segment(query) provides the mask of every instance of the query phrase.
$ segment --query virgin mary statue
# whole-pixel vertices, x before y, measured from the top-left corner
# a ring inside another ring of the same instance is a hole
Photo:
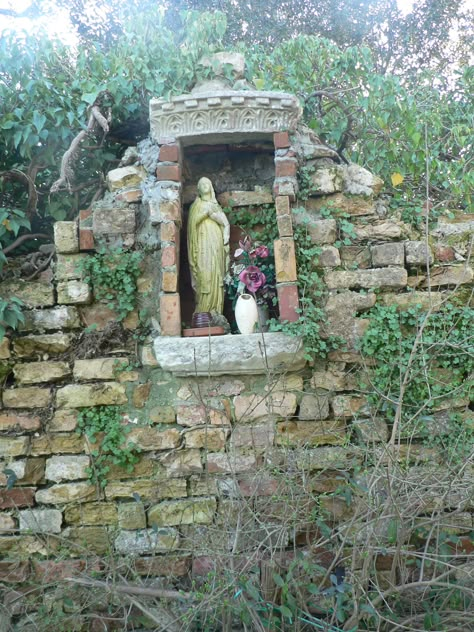
[[[192,285],[196,299],[196,305],[195,312],[211,312],[223,313],[224,297],[224,280],[228,266],[230,225],[226,216],[216,199],[211,181],[203,176],[197,184],[198,196],[191,206],[188,221],[188,254]]]

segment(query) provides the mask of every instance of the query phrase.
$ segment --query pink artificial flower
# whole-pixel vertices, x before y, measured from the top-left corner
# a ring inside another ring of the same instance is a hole
[[[243,240],[239,240],[239,245],[242,250],[242,251],[249,252],[252,246],[252,240],[248,235],[246,236],[245,236]]]
[[[266,281],[266,277],[260,270],[257,266],[253,266],[251,265],[246,268],[240,273],[239,277],[240,281],[244,283],[247,288],[250,292],[254,293],[264,285]]]
[[[253,253],[255,257],[256,256],[261,258],[265,258],[269,256],[269,249],[265,246],[263,245],[256,247]]]

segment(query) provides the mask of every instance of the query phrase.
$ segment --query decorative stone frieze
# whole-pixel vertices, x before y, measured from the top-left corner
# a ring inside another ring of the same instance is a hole
[[[178,139],[220,135],[269,134],[284,130],[294,130],[301,114],[301,109],[297,98],[291,94],[259,91],[227,91],[214,92],[177,96],[168,101],[162,98],[150,100],[150,117],[151,135],[158,142],[164,137],[173,137]]]

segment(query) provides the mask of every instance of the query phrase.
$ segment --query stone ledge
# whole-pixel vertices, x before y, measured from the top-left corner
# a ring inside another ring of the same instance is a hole
[[[154,339],[154,352],[160,367],[179,376],[206,376],[250,374],[264,374],[268,371],[295,371],[305,367],[305,362],[302,339],[288,336],[280,332],[272,332],[263,334],[236,335],[196,338],[160,337]]]

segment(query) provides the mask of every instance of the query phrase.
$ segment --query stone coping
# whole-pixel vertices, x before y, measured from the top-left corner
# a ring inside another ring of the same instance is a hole
[[[158,337],[154,339],[154,350],[157,361],[160,367],[179,376],[203,376],[260,374],[301,370],[306,364],[302,339],[290,336],[280,332],[243,335],[229,335],[198,338]]]
[[[268,134],[295,129],[301,114],[301,109],[298,99],[293,95],[281,92],[261,91],[241,91],[224,90],[220,91],[181,95],[168,101],[162,98],[150,100],[150,125],[152,137],[158,142],[164,138],[198,138],[204,136],[213,136],[217,134]]]

